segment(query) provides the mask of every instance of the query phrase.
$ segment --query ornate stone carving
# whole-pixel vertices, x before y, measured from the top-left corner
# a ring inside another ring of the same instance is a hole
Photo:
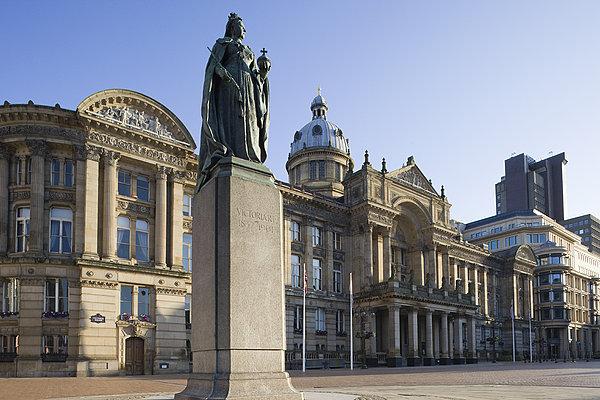
[[[162,180],[166,180],[168,175],[172,170],[173,169],[169,168],[163,166],[157,165],[156,179]]]
[[[420,174],[411,169],[400,173],[394,177],[394,179],[408,184],[430,192],[431,191],[430,186],[426,179],[423,178]]]
[[[30,151],[32,156],[40,156],[45,157],[46,153],[47,146],[45,141],[43,140],[26,140],[25,142]]]
[[[102,153],[104,162],[107,164],[112,165],[116,165],[121,155],[120,153],[106,149],[102,149]]]
[[[152,207],[123,200],[117,200],[117,209],[124,211],[129,211],[135,213],[144,214],[148,215],[153,216],[153,209]]]
[[[163,288],[157,287],[155,291],[156,291],[156,294],[172,295],[179,296],[184,296],[187,292],[187,290],[183,288],[182,289],[176,288]]]
[[[164,138],[172,140],[176,140],[172,132],[168,130],[166,124],[161,123],[157,117],[153,115],[147,114],[143,111],[138,110],[130,107],[108,107],[96,112],[89,112],[104,119],[109,120],[133,129],[140,130],[146,133],[149,133],[160,138]]]
[[[30,199],[32,193],[28,190],[13,190],[11,193],[11,202]]]
[[[104,289],[116,289],[118,285],[118,283],[116,282],[104,281],[87,279],[83,279],[79,282],[81,282],[81,287],[103,288]]]
[[[187,171],[184,171],[172,170],[171,175],[171,179],[176,183],[184,184],[187,178]]]
[[[192,221],[188,220],[184,220],[183,222],[183,226],[184,230],[190,230],[191,232],[193,224]]]
[[[80,141],[84,139],[84,135],[83,132],[73,129],[50,126],[36,125],[17,125],[15,126],[6,126],[0,127],[0,136],[19,136],[23,137],[30,136],[50,136],[62,138],[66,138]]]
[[[74,193],[72,192],[60,191],[47,191],[46,194],[45,199],[51,201],[56,201],[73,202],[74,200]]]
[[[1,143],[0,144],[0,158],[3,159],[10,160],[14,153],[13,149],[9,146],[5,144]]]
[[[180,157],[153,149],[146,148],[139,144],[129,142],[116,137],[100,133],[96,131],[90,131],[87,135],[89,140],[102,144],[111,146],[133,154],[136,154],[162,162],[174,165],[178,167],[183,168],[185,164],[183,160]]]

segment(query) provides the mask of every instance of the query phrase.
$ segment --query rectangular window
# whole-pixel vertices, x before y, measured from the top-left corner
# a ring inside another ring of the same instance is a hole
[[[16,354],[17,352],[17,336],[15,335],[4,335],[0,336],[0,353],[9,353]]]
[[[192,214],[192,196],[188,194],[184,194],[183,197],[183,215],[186,216],[191,216]]]
[[[322,228],[314,226],[312,228],[312,245],[315,246],[322,246]]]
[[[545,243],[546,239],[545,238],[545,234],[527,234],[527,241],[530,245],[531,244]]]
[[[65,160],[64,167],[64,186],[67,187],[73,187],[74,181],[73,176],[74,178],[74,165],[72,160]]]
[[[317,163],[319,163],[319,179],[325,179],[326,175],[326,164],[324,160],[321,160]]]
[[[188,272],[192,272],[192,234],[188,233],[183,233],[183,241],[182,260],[184,271]]]
[[[117,257],[124,259],[130,259],[130,219],[124,216],[120,216],[117,220]]]
[[[184,305],[184,309],[185,319],[186,329],[190,329],[191,327],[191,297],[190,293],[185,295]]]
[[[562,308],[554,308],[553,311],[553,319],[563,319],[565,318],[564,313],[564,309]]]
[[[56,186],[60,185],[60,171],[61,167],[60,165],[60,161],[54,158],[51,162],[51,185]]]
[[[28,251],[29,236],[30,226],[30,207],[22,207],[17,209],[16,214],[15,250],[17,252],[23,252]]]
[[[309,164],[309,176],[310,180],[317,180],[317,174],[318,162],[316,161],[310,161]]]
[[[26,167],[27,171],[26,183],[31,184],[32,176],[32,162],[30,157],[28,157],[25,162]]]
[[[44,312],[61,312],[65,313],[68,312],[68,282],[66,278],[46,279],[45,292],[45,301]]]
[[[342,177],[341,171],[342,165],[338,163],[334,163],[335,175],[335,180],[337,181],[341,181],[341,175]]]
[[[143,220],[136,220],[136,258],[137,260],[145,262],[149,261],[149,243],[148,222]]]
[[[300,268],[300,257],[297,255],[292,255],[291,258],[291,271],[292,269],[291,283],[292,287],[301,287]]]
[[[138,318],[143,319],[145,318],[148,319],[150,315],[150,292],[149,288],[145,287],[138,287]]]
[[[71,209],[65,208],[52,208],[50,211],[50,234],[49,247],[51,253],[59,253],[68,254],[72,252],[72,224],[73,214]]]
[[[333,291],[337,293],[341,293],[342,291],[342,265],[339,263],[334,263],[333,266]]]
[[[326,330],[325,319],[325,314],[324,309],[318,307],[315,311],[315,330],[318,331],[324,331]]]
[[[24,175],[24,161],[21,157],[16,160],[16,181],[17,185],[21,185],[25,184]]]
[[[120,304],[120,311],[121,315],[126,314],[127,316],[131,316],[133,311],[132,307],[133,301],[133,286],[127,285],[121,285]]]
[[[303,311],[302,306],[296,305],[294,308],[294,330],[297,331],[301,331],[303,328]]]
[[[43,354],[55,354],[55,348],[54,337],[50,335],[46,335],[42,337]]]
[[[2,281],[1,282],[0,288],[2,291],[0,298],[1,303],[0,311],[4,313],[14,313],[18,312],[19,286],[19,282],[17,278],[10,278]]]
[[[293,221],[291,222],[292,240],[295,241],[299,241],[301,240],[300,231],[300,223],[296,222],[298,221]]]
[[[313,289],[316,290],[322,290],[322,273],[321,260],[319,259],[313,259]]]
[[[145,201],[149,201],[150,198],[149,193],[149,180],[147,177],[143,176],[138,176],[136,180],[136,188],[137,198],[140,200]]]
[[[336,313],[336,331],[337,333],[341,333],[345,332],[345,329],[344,310],[337,310]]]
[[[131,196],[131,175],[128,171],[119,170],[118,173],[118,191],[119,195],[126,196]]]
[[[342,237],[340,233],[334,232],[333,233],[333,244],[334,250],[341,250],[342,248]]]
[[[499,240],[493,240],[489,242],[488,243],[488,248],[490,251],[497,250],[499,247]]]
[[[505,240],[505,247],[510,247],[514,246],[518,244],[518,238],[515,234],[515,236],[506,237]]]

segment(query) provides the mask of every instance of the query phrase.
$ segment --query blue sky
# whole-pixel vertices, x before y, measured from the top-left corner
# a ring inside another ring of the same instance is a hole
[[[390,170],[401,166],[410,154],[437,188],[443,184],[453,207],[451,216],[465,222],[494,214],[494,185],[503,173],[503,161],[513,153],[525,152],[538,159],[563,151],[567,154],[568,217],[590,212],[600,216],[600,186],[597,181],[600,116],[600,2],[594,1],[256,1],[3,1],[0,17],[0,34],[3,39],[3,55],[0,70],[0,102],[23,103],[30,99],[39,104],[56,104],[73,109],[88,95],[102,89],[118,87],[139,91],[160,101],[178,115],[198,141],[200,121],[201,86],[209,47],[222,35],[229,11],[242,15],[248,31],[246,41],[256,52],[266,46],[273,64],[270,75],[272,116],[269,165],[279,179],[288,180],[284,167],[293,133],[310,120],[309,105],[319,84],[330,105],[329,119],[340,126],[349,139],[355,164],[360,166],[365,148],[369,150],[375,168],[385,156]]]

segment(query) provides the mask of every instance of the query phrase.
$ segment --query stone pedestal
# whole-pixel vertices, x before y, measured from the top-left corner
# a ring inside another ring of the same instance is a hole
[[[269,169],[259,164],[235,158],[223,158],[212,171],[211,177],[194,198],[193,247],[194,261],[192,307],[192,332],[193,372],[184,391],[175,396],[175,400],[210,399],[302,400],[304,396],[292,388],[288,374],[284,370],[284,299],[282,247],[282,200]]]

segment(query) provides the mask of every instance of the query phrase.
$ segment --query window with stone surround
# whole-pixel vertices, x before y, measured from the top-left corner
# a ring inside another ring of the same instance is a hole
[[[139,319],[143,320],[144,319],[149,319],[150,315],[150,289],[146,287],[138,287],[138,310],[137,314]]]
[[[300,256],[293,254],[291,256],[291,286],[297,288],[301,287],[300,268]]]
[[[68,354],[68,335],[42,335],[42,349],[41,354],[43,362],[65,362]]]
[[[193,244],[192,239],[192,233],[184,233],[182,240],[182,262],[184,271],[188,272],[192,272],[192,248]]]
[[[311,180],[315,180],[317,179],[317,175],[318,161],[309,161],[309,179]]]
[[[50,182],[52,186],[56,186],[60,185],[60,168],[61,170],[60,161],[57,159],[52,159],[51,162],[51,178]]]
[[[344,310],[337,310],[336,313],[336,332],[339,333],[344,333],[345,331],[345,319]]]
[[[136,238],[136,259],[143,262],[149,262],[149,234],[148,223],[147,221],[138,219],[136,222],[136,230],[135,234]]]
[[[67,313],[68,311],[68,282],[66,278],[53,278],[51,279],[47,279],[45,285],[44,308],[44,312]]]
[[[342,248],[342,236],[341,234],[337,232],[333,232],[333,240],[334,250],[341,250]]]
[[[322,246],[322,228],[313,225],[312,230],[312,245],[315,246]]]
[[[126,259],[130,259],[130,221],[128,217],[123,216],[119,216],[117,220],[117,255],[119,258]]]
[[[73,187],[74,183],[74,165],[72,160],[65,160],[64,163],[64,186],[67,187]]]
[[[186,329],[191,329],[191,297],[190,293],[185,295],[184,304],[184,311],[185,319]]]
[[[297,333],[301,332],[303,328],[303,311],[302,306],[298,305],[295,305],[293,310],[294,312],[293,319],[294,331]]]
[[[333,267],[333,291],[336,293],[342,293],[342,264],[337,262],[334,262]]]
[[[10,354],[17,354],[18,342],[18,335],[0,335],[0,353],[5,355]]]
[[[320,332],[326,331],[325,317],[325,313],[324,309],[318,307],[315,311],[315,331],[322,331]]]
[[[292,221],[291,224],[292,240],[295,241],[300,241],[301,239],[300,227],[300,223],[296,221]]]
[[[14,313],[18,313],[19,309],[19,282],[18,278],[7,278],[0,281],[0,288],[1,292],[0,297],[1,304],[0,305],[0,312],[4,313],[7,315]]]
[[[313,289],[316,290],[322,290],[322,263],[321,259],[314,258],[312,262],[313,268]]]
[[[51,253],[59,253],[68,254],[72,252],[72,226],[73,214],[71,209],[67,208],[52,208],[50,211],[49,249]]]
[[[17,253],[24,252],[28,251],[29,236],[30,228],[30,207],[21,207],[16,210],[15,243],[15,250]]]
[[[150,199],[150,188],[149,179],[145,176],[138,176],[136,179],[136,191],[137,199],[140,200],[145,201],[149,201]]]
[[[130,172],[119,169],[118,174],[118,194],[124,196],[130,197],[131,195],[131,174]]]
[[[183,216],[191,216],[192,214],[192,196],[189,194],[184,194],[183,197]]]

